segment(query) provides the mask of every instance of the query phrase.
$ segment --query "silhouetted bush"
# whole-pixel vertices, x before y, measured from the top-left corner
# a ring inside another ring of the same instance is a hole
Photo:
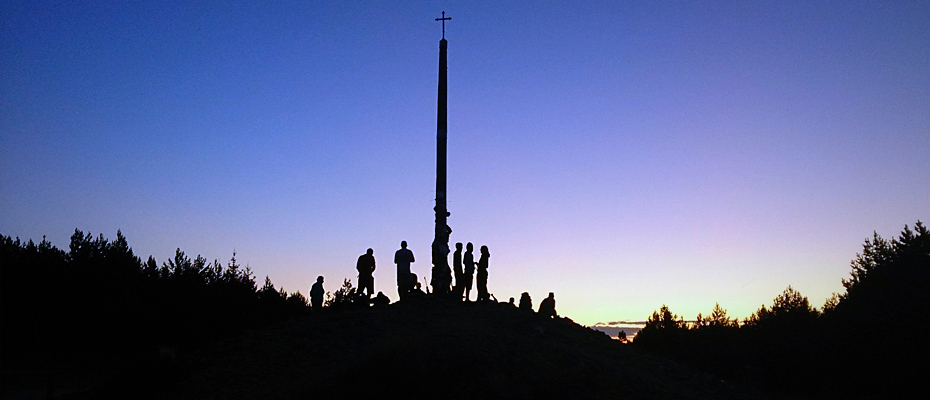
[[[334,309],[342,309],[353,306],[357,298],[356,288],[354,287],[349,279],[345,279],[342,287],[335,291],[331,296],[327,293],[327,299],[324,303],[324,307],[330,307]]]
[[[288,295],[286,302],[287,310],[290,315],[299,315],[307,313],[309,310],[309,304],[307,298],[297,291]]]

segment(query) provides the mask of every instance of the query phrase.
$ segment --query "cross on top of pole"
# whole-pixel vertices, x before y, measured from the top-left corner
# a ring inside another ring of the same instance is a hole
[[[445,33],[444,25],[446,20],[450,20],[453,18],[449,17],[445,17],[445,13],[443,10],[442,14],[442,18],[437,18],[434,20],[438,21],[442,21],[442,37],[444,40],[444,31]]]

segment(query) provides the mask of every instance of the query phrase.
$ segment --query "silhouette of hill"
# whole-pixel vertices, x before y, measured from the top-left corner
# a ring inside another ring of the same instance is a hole
[[[609,338],[605,334],[579,325],[566,318],[547,319],[505,304],[448,302],[426,296],[382,307],[327,312],[291,320],[211,344],[178,359],[174,376],[144,374],[127,370],[125,376],[148,376],[155,380],[154,387],[167,387],[165,379],[177,381],[157,398],[254,398],[283,399],[334,396],[396,398],[585,398],[666,399],[709,398],[721,399],[766,398],[760,394],[738,389],[713,377]],[[112,385],[92,395],[99,397],[116,396],[136,381],[117,377]]]

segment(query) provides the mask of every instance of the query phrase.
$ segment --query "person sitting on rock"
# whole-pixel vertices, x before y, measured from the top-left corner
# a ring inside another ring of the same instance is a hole
[[[372,304],[376,307],[385,306],[389,304],[390,302],[389,298],[381,291],[379,291],[376,297],[372,300]]]
[[[424,296],[427,294],[422,290],[422,286],[420,282],[418,282],[418,276],[414,273],[410,273],[409,277],[410,285],[411,289],[407,292],[406,297],[417,297]]]
[[[557,317],[555,308],[555,304],[554,293],[550,292],[548,297],[541,301],[540,306],[539,304],[538,314],[544,317],[548,318],[552,318]]]
[[[530,296],[528,292],[523,292],[520,299],[518,308],[522,310],[530,311],[531,312],[533,311],[532,306],[532,301]]]

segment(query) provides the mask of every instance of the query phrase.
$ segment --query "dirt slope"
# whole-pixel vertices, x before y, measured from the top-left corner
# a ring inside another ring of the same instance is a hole
[[[416,301],[377,308],[329,312],[283,323],[268,329],[249,332],[181,357],[173,389],[156,397],[203,399],[289,399],[343,396],[389,398],[506,398],[705,399],[760,398],[759,393],[748,394],[712,377],[612,340],[602,333],[578,325],[567,319],[546,320],[504,304],[447,303],[424,297]]]

